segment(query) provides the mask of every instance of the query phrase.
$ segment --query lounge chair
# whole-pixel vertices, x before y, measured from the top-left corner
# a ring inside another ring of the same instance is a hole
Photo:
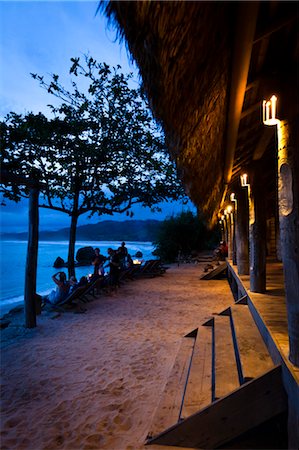
[[[87,296],[90,295],[94,298],[99,289],[102,289],[106,287],[109,283],[109,275],[105,277],[100,277],[95,280],[91,282],[86,286],[86,290],[80,295],[80,299],[84,302],[87,302],[91,300]]]
[[[125,280],[125,281],[129,280],[133,280],[135,275],[136,274],[140,271],[141,267],[140,265],[135,265],[133,266],[122,271],[121,271],[119,280],[120,282]]]
[[[42,305],[42,309],[46,310],[47,311],[53,311],[64,312],[75,308],[80,309],[80,307],[79,302],[82,301],[82,297],[86,290],[87,290],[87,286],[83,286],[77,288],[71,293],[63,300],[57,303],[53,304],[47,301]]]
[[[163,266],[163,265],[160,260],[148,260],[144,265],[140,267],[140,270],[135,273],[133,277],[153,277],[157,276],[162,275],[166,272],[167,268]]]

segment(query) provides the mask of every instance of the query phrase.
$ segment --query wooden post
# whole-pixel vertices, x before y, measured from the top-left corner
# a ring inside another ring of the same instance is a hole
[[[223,230],[222,236],[222,240],[227,242],[227,225],[226,218],[225,216],[222,220]]]
[[[281,253],[283,265],[288,320],[289,342],[290,349],[289,356],[290,361],[295,365],[299,367],[299,197],[299,150],[298,146],[299,140],[298,122],[299,118],[295,113],[294,117],[287,121],[281,121],[278,125],[278,194]]]
[[[228,217],[226,214],[224,220],[225,228],[224,226],[225,234],[224,232],[225,236],[225,239],[224,239],[227,245],[229,241],[229,222]]]
[[[24,307],[25,309],[25,324],[27,328],[31,328],[36,327],[36,306],[35,306],[37,266],[38,248],[38,238],[39,216],[38,202],[39,200],[39,192],[38,188],[34,187],[30,189],[29,204],[29,225],[28,240],[27,255],[25,277]]]
[[[236,226],[235,221],[235,215],[233,211],[230,214],[231,233],[231,257],[233,265],[236,265],[237,261],[236,260],[236,234],[235,230]]]
[[[251,177],[251,185],[249,188],[250,195],[249,208],[249,238],[250,274],[250,289],[252,292],[265,293],[266,289],[266,213],[264,188],[262,177],[262,171],[257,162]]]
[[[248,235],[249,231],[248,228],[249,224],[248,197],[248,193],[247,188],[243,188],[238,191],[238,204],[236,218],[236,256],[238,271],[239,275],[249,275],[249,244]]]
[[[227,234],[228,240],[227,238],[228,254],[228,259],[232,260],[233,258],[233,244],[232,227],[231,214],[229,213],[228,212],[226,216],[227,230]]]
[[[222,219],[221,218],[221,223],[219,223],[221,235],[221,240],[223,241],[225,240],[224,233],[224,224]]]

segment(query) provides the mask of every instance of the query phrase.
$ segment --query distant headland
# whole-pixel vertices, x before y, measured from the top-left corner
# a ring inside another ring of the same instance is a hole
[[[132,220],[118,221],[106,220],[95,224],[83,225],[77,227],[77,241],[83,240],[86,241],[128,241],[151,242],[155,241],[162,222],[158,220]],[[39,239],[49,241],[68,240],[69,236],[69,228],[64,228],[54,231],[39,231]],[[27,231],[22,233],[1,233],[0,238],[3,240],[11,239],[16,240],[27,240],[28,235]]]

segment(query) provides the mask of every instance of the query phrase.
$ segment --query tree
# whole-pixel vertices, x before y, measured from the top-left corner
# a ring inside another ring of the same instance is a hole
[[[154,243],[155,247],[155,254],[160,257],[163,261],[170,262],[174,262],[180,252],[181,255],[189,256],[192,252],[196,252],[213,247],[217,241],[217,234],[213,231],[209,231],[205,225],[204,221],[196,216],[191,212],[187,211],[175,216],[170,217],[164,221],[159,229],[157,238]]]
[[[74,252],[76,236],[76,229],[79,216],[86,213],[101,215],[125,212],[129,213],[133,204],[140,203],[153,209],[158,202],[169,199],[177,199],[183,195],[183,189],[177,178],[175,168],[169,157],[165,148],[162,134],[152,117],[140,89],[133,89],[128,86],[131,75],[120,74],[120,66],[111,69],[104,63],[97,63],[92,57],[85,57],[84,63],[80,64],[80,58],[72,58],[71,74],[75,77],[82,77],[85,82],[85,91],[80,91],[76,82],[72,80],[72,89],[68,90],[60,84],[58,75],[52,75],[51,80],[47,83],[42,76],[32,75],[47,91],[62,100],[59,107],[50,106],[54,118],[48,119],[43,115],[28,114],[24,117],[11,113],[1,125],[3,133],[2,144],[2,168],[20,173],[26,177],[37,177],[43,184],[40,199],[40,206],[63,212],[69,215],[71,219],[68,259],[69,275],[74,274]],[[28,188],[20,186],[3,188],[4,196],[15,200],[28,195]]]

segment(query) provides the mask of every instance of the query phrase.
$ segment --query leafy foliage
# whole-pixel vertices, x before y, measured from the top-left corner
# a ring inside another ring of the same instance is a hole
[[[111,69],[106,63],[98,63],[91,57],[86,56],[81,65],[80,58],[72,58],[70,72],[72,76],[71,91],[66,88],[60,83],[58,75],[54,74],[47,83],[42,75],[32,74],[44,89],[62,101],[58,107],[50,106],[54,118],[50,119],[41,114],[35,115],[31,113],[23,116],[11,112],[1,124],[1,162],[2,170],[14,174],[10,183],[2,186],[3,196],[17,201],[23,196],[28,196],[28,183],[39,182],[41,197],[40,206],[69,214],[72,219],[71,229],[73,245],[77,220],[80,215],[87,213],[100,215],[121,212],[129,213],[132,205],[137,203],[157,210],[156,204],[164,200],[177,199],[184,196],[182,185],[177,179],[176,170],[165,148],[163,136],[147,107],[141,90],[128,87],[131,76],[122,74],[119,66]],[[79,77],[84,87],[80,90],[76,81]],[[18,177],[25,179],[24,184],[20,184]]]
[[[179,254],[188,256],[194,252],[196,252],[213,247],[217,241],[218,236],[214,232],[207,229],[203,221],[193,214],[193,213],[189,211],[187,212],[183,212],[179,215],[170,217],[162,223],[156,240],[153,244],[155,245],[155,254],[160,257],[163,261],[170,262],[174,262]]]
[[[120,67],[111,69],[104,63],[97,63],[92,57],[85,57],[85,65],[80,65],[80,58],[72,58],[70,73],[77,77],[81,76],[88,80],[87,93],[80,91],[76,83],[72,81],[72,92],[60,85],[58,75],[53,75],[50,82],[46,83],[43,76],[33,75],[47,91],[62,100],[62,105],[51,109],[55,117],[51,121],[42,115],[28,114],[24,117],[11,113],[1,125],[5,137],[2,142],[2,168],[32,179],[33,171],[38,179],[46,184],[42,192],[44,196],[43,207],[47,207],[71,214],[75,209],[77,215],[86,213],[111,214],[128,210],[135,202],[150,207],[163,200],[176,199],[183,194],[182,187],[177,179],[174,165],[169,158],[164,145],[163,138],[147,108],[140,90],[129,88],[128,82],[132,75],[125,75],[119,72]],[[28,192],[14,187],[14,198]],[[6,190],[5,195],[11,197],[10,193]],[[76,205],[78,193],[80,202]]]

